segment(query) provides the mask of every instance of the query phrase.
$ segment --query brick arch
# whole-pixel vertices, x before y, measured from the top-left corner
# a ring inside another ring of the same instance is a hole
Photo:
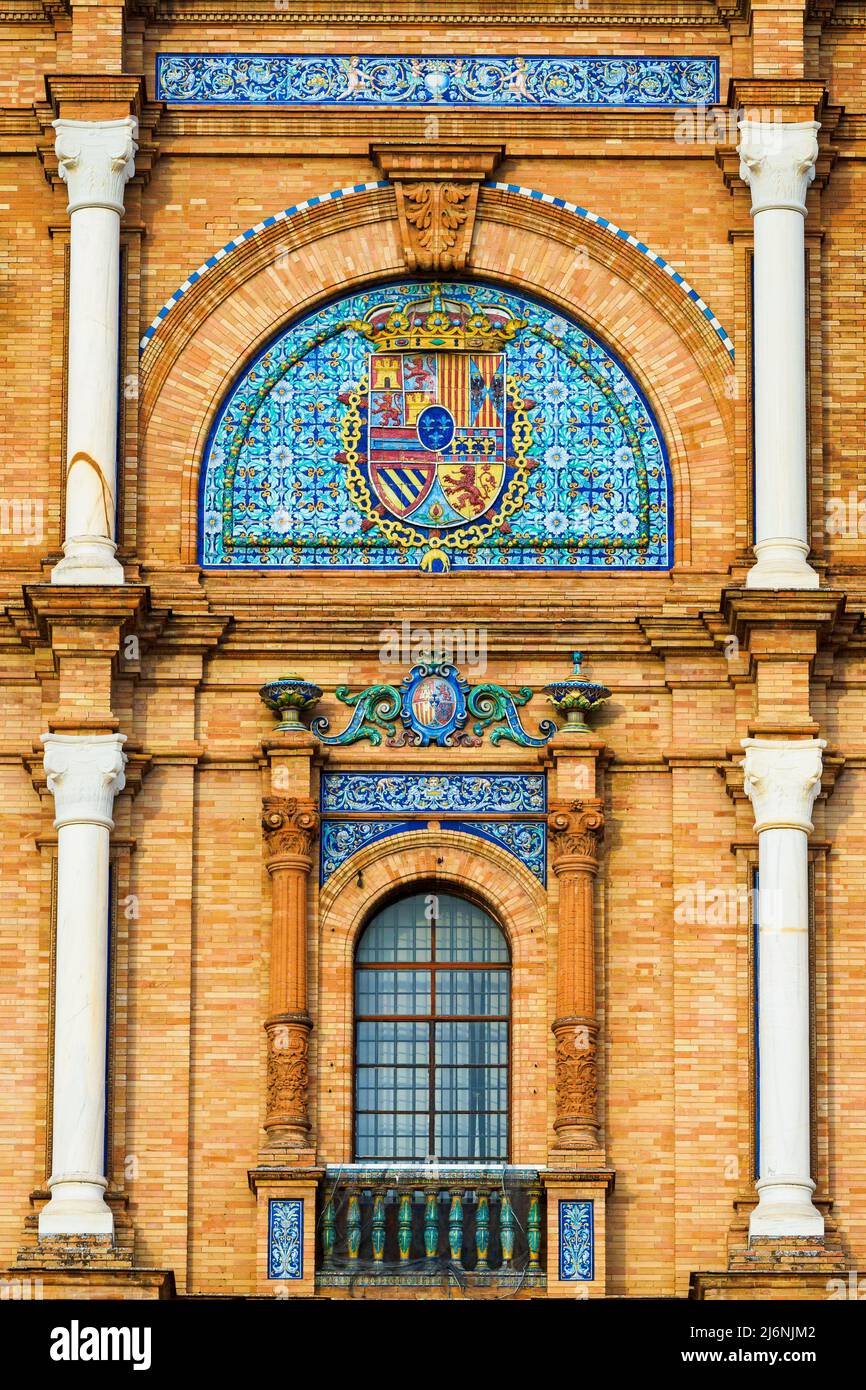
[[[511,1156],[514,1163],[536,1164],[546,1162],[546,1140],[552,1116],[551,964],[546,944],[547,926],[546,893],[538,882],[511,854],[480,838],[444,828],[418,830],[377,841],[357,852],[328,881],[319,896],[319,954],[316,1050],[318,1135],[320,1149],[330,1163],[350,1160],[352,1149],[353,958],[358,936],[377,909],[402,891],[408,895],[424,886],[439,887],[475,901],[498,922],[508,937],[512,959],[512,1061],[519,1054],[524,1073],[533,1082],[511,1096]]]
[[[469,274],[536,297],[584,323],[636,378],[664,434],[673,484],[675,565],[726,571],[742,539],[736,535],[731,364],[725,348],[707,320],[664,271],[628,243],[598,225],[579,221],[564,209],[488,186],[480,200]],[[197,568],[197,512],[199,473],[209,434],[223,401],[236,378],[280,332],[333,297],[406,275],[392,188],[381,188],[321,204],[284,223],[274,223],[221,261],[183,297],[149,345],[142,364],[139,550],[146,568]],[[166,516],[165,495],[179,497],[177,508]],[[579,263],[574,251],[577,244],[588,251],[588,264]],[[701,514],[694,518],[695,497]]]

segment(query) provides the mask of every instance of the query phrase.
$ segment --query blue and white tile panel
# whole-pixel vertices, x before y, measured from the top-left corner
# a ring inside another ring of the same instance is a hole
[[[304,1204],[302,1199],[271,1198],[269,1202],[268,1225],[268,1279],[291,1280],[302,1280],[304,1272]]]
[[[594,1217],[592,1200],[559,1199],[559,1280],[569,1282],[585,1282],[594,1280]]]
[[[177,105],[312,106],[318,107],[487,108],[509,109],[558,108],[675,108],[713,105],[719,100],[719,59],[711,56],[496,55],[167,53],[156,56],[156,99]]]

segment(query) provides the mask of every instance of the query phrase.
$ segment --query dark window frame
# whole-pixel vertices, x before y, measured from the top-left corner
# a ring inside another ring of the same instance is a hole
[[[353,1159],[358,1162],[374,1163],[435,1161],[443,1163],[510,1162],[511,1144],[512,1012],[512,982],[513,966],[508,938],[501,925],[486,908],[469,896],[431,886],[392,896],[382,904],[360,932],[356,942],[353,965],[352,1145]],[[482,914],[488,926],[498,933],[504,947],[504,959],[472,962],[455,959],[436,959],[437,933],[440,917],[436,910],[428,920],[431,928],[429,955],[406,960],[362,961],[359,956],[366,935],[387,909],[418,898],[420,904],[431,897],[437,905],[444,899],[452,900]],[[426,1063],[399,1064],[395,1058],[394,1069],[414,1070],[419,1067],[428,1071],[428,1107],[426,1111],[368,1110],[358,1106],[358,1069],[371,1064],[360,1063],[358,1057],[359,1023],[421,1023],[427,1028]],[[500,971],[507,976],[508,1011],[501,1014],[436,1014],[436,978],[438,973],[462,971]],[[429,1007],[426,1012],[413,1014],[375,1014],[358,1012],[358,972],[375,970],[422,972],[430,975]],[[427,1115],[427,1154],[422,1158],[409,1159],[404,1156],[359,1155],[358,1120],[359,1115],[398,1115]],[[436,1070],[455,1070],[459,1068],[506,1072],[505,1108],[480,1111],[436,1108]],[[496,1063],[436,1063],[436,1025],[450,1022],[505,1025],[505,1061]],[[470,1156],[436,1152],[437,1119],[466,1114],[504,1116],[504,1141],[501,1152],[487,1156]]]

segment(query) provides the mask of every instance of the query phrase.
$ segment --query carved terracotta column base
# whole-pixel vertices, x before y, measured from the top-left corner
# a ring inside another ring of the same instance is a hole
[[[555,1038],[557,1114],[554,1124],[557,1150],[600,1150],[599,1140],[597,1062],[597,1024],[584,1016],[568,1016],[557,1019],[552,1026]]]
[[[271,1018],[264,1024],[268,1039],[265,1128],[268,1148],[309,1149],[311,1126],[307,1112],[309,1034],[313,1025],[309,1015],[301,1013],[285,1013]]]

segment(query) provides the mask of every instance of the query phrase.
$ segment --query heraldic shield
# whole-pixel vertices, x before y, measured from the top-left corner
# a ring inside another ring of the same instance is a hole
[[[499,497],[505,478],[506,409],[504,353],[380,353],[370,354],[369,387],[368,459],[371,486],[382,505],[396,516],[425,527],[452,526],[479,518]]]
[[[524,321],[468,312],[466,304],[445,302],[435,293],[403,311],[350,325],[371,341],[366,378],[347,396],[343,430],[349,494],[374,526],[399,547],[424,546],[423,568],[449,568],[448,551],[482,540],[505,526],[505,517],[517,510],[526,492],[531,424],[507,368],[507,347]]]

